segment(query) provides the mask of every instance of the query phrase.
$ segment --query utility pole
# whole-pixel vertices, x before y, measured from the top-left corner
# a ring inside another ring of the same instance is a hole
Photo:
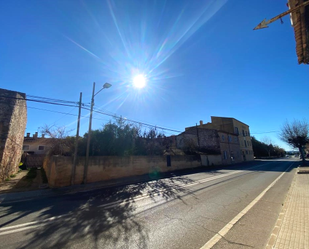
[[[198,126],[196,122],[196,127],[197,139],[198,147],[200,150],[200,141],[199,137]]]
[[[87,177],[89,162],[90,141],[91,137],[92,116],[93,112],[94,101],[94,97],[104,89],[110,88],[112,86],[111,84],[106,82],[100,90],[96,93],[95,92],[95,81],[93,84],[93,88],[91,101],[91,105],[89,121],[89,125],[87,141],[86,156],[85,164],[84,169],[83,183],[86,184],[87,182]]]
[[[80,92],[79,109],[78,115],[77,128],[75,143],[74,156],[72,169],[71,176],[71,185],[74,185],[75,175],[77,159],[78,143],[79,136],[80,122],[81,111],[82,101],[82,92]]]
[[[83,183],[86,184],[87,180],[88,166],[89,162],[89,158],[90,142],[91,133],[92,119],[93,108],[94,104],[95,82],[93,84],[92,98],[91,101],[91,108],[90,112],[89,125],[87,141],[86,156],[84,171]]]
[[[268,21],[265,19],[252,30],[255,30],[265,28],[269,27],[267,25],[277,20],[282,18],[284,16],[295,11],[299,10],[301,8],[307,6],[305,5],[309,5],[309,1],[305,2],[304,2],[298,6],[294,8],[288,10],[280,14],[273,18]]]

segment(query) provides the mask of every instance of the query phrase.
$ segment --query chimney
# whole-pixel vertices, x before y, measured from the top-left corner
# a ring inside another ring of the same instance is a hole
[[[201,119],[200,121],[200,126],[204,125],[203,124],[203,121]]]
[[[42,134],[42,138],[45,138],[45,134]]]
[[[30,133],[27,133],[26,137],[29,138],[30,137]]]
[[[33,138],[37,138],[38,136],[38,132],[35,132],[35,134],[33,134]]]

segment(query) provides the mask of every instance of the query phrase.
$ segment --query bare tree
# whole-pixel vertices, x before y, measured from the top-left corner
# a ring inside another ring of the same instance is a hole
[[[304,166],[305,162],[305,156],[303,147],[309,142],[309,134],[308,136],[309,130],[309,126],[307,122],[305,121],[294,120],[292,123],[286,122],[281,129],[280,138],[283,141],[287,143],[295,148],[298,148],[302,158],[303,164]]]
[[[49,145],[50,143],[51,148],[49,152],[50,155],[62,155],[66,152],[70,152],[72,150],[73,144],[73,140],[68,138],[68,133],[71,131],[67,131],[65,127],[50,127],[47,125],[44,126],[39,128],[41,133],[46,135],[49,140]]]

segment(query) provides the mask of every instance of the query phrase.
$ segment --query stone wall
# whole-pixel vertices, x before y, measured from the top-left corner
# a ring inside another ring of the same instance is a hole
[[[177,136],[176,140],[177,142],[177,148],[183,149],[187,146],[189,145],[194,146],[203,150],[206,152],[207,151],[211,154],[220,154],[220,148],[218,132],[216,130],[212,129],[206,129],[193,127],[191,128],[186,129],[186,131]]]
[[[12,174],[17,172],[22,152],[22,148],[27,119],[26,97],[24,93],[15,92],[3,89],[0,89],[0,182],[6,179]]]
[[[201,166],[201,161],[200,156],[170,156],[171,160],[171,166],[167,166],[167,156],[131,156],[127,157],[105,156],[99,157],[90,157],[87,178],[87,183],[116,179],[133,176],[148,174],[155,176],[158,172],[166,172],[184,169],[195,168]],[[50,188],[69,186],[71,183],[71,176],[73,160],[73,157],[57,156],[53,156],[44,160],[44,165]],[[74,184],[81,184],[83,180],[85,158],[83,157],[78,159],[75,176]]]

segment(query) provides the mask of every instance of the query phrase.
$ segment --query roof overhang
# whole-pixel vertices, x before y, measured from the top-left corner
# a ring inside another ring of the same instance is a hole
[[[303,7],[298,10],[291,13],[291,21],[293,28],[294,26],[294,31],[296,43],[296,51],[298,59],[299,64],[303,63],[305,64],[309,64],[309,5]],[[288,0],[288,4],[290,9],[296,7],[305,2],[309,0]]]

